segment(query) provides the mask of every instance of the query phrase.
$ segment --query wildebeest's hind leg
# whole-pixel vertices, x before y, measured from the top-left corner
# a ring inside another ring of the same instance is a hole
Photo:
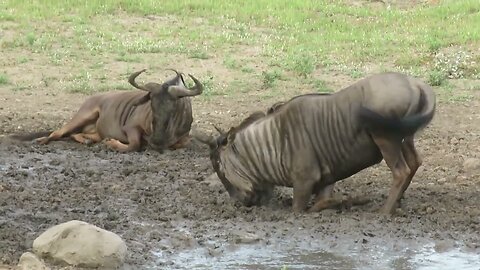
[[[74,140],[80,143],[88,145],[102,141],[101,140],[101,138],[99,134],[95,132],[96,133],[82,133],[72,134],[70,137]]]
[[[415,174],[422,163],[422,160],[415,148],[414,141],[414,136],[410,136],[405,138],[403,143],[402,146],[402,152],[410,170],[410,174],[402,187],[402,190],[401,195],[399,201],[403,198],[404,193],[410,184]]]
[[[398,201],[402,194],[404,185],[408,186],[407,182],[411,172],[402,152],[402,138],[392,135],[380,135],[372,134],[373,139],[377,146],[378,146],[385,161],[392,173],[393,181],[389,194],[381,212],[385,214],[393,214]]]
[[[57,140],[77,130],[81,130],[85,126],[92,123],[95,123],[98,118],[99,113],[97,108],[92,108],[88,106],[82,106],[69,122],[59,129],[54,131],[47,137],[43,137],[36,139],[36,142],[40,144],[46,144],[53,140]]]

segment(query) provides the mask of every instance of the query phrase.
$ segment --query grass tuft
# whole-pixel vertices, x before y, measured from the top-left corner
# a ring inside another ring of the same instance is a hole
[[[433,70],[428,74],[428,78],[427,82],[432,86],[439,86],[443,85],[446,81],[446,77],[444,73],[442,71],[438,70]]]
[[[282,76],[279,70],[275,69],[274,70],[268,71],[262,71],[262,77],[263,87],[266,88],[270,88],[274,87],[277,80],[282,78],[280,77]]]
[[[4,85],[9,84],[9,80],[8,76],[4,73],[0,73],[0,85]]]

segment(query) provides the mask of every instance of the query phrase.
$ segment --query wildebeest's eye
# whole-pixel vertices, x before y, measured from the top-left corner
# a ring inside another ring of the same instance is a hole
[[[217,141],[217,145],[220,146],[226,146],[228,142],[227,137],[228,136],[222,135],[218,137]]]

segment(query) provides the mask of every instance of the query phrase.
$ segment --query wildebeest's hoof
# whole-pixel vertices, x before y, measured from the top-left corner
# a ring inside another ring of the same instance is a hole
[[[379,211],[379,212],[381,215],[390,216],[394,214],[395,212],[395,208],[390,209],[388,208],[382,207]]]
[[[49,138],[47,137],[42,137],[35,140],[35,142],[39,144],[48,144],[49,140]]]

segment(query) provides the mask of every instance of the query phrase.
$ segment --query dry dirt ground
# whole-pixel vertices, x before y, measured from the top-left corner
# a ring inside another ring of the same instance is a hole
[[[390,185],[390,173],[383,162],[338,184],[336,192],[369,196],[373,200],[365,205],[348,209],[330,210],[313,214],[294,214],[291,210],[291,190],[279,188],[269,205],[250,208],[238,206],[231,201],[222,185],[207,178],[213,173],[206,147],[194,141],[188,148],[162,154],[149,150],[143,152],[123,154],[114,153],[102,145],[84,146],[70,142],[55,142],[45,146],[13,142],[5,136],[20,131],[46,130],[58,127],[74,113],[86,96],[77,94],[47,95],[47,91],[39,91],[31,94],[0,88],[0,182],[0,263],[12,265],[16,263],[20,255],[30,249],[33,240],[48,227],[73,219],[83,220],[117,233],[126,241],[128,248],[127,266],[133,269],[162,268],[205,268],[277,269],[286,264],[291,269],[306,269],[310,266],[320,265],[345,269],[377,266],[381,269],[416,269],[422,262],[415,259],[415,255],[430,244],[439,253],[460,250],[466,254],[478,254],[480,250],[480,172],[462,167],[467,158],[480,158],[480,93],[476,90],[471,101],[460,103],[439,103],[436,117],[430,126],[419,135],[417,145],[425,161],[407,192],[401,210],[393,217],[380,216],[377,211],[384,201]],[[238,122],[247,113],[267,106],[272,101],[261,101],[250,95],[239,101],[220,96],[213,99],[194,99],[195,128],[211,130],[214,123],[226,128]],[[470,262],[470,269],[479,269],[479,262]],[[347,85],[352,81],[338,81],[338,85]]]

